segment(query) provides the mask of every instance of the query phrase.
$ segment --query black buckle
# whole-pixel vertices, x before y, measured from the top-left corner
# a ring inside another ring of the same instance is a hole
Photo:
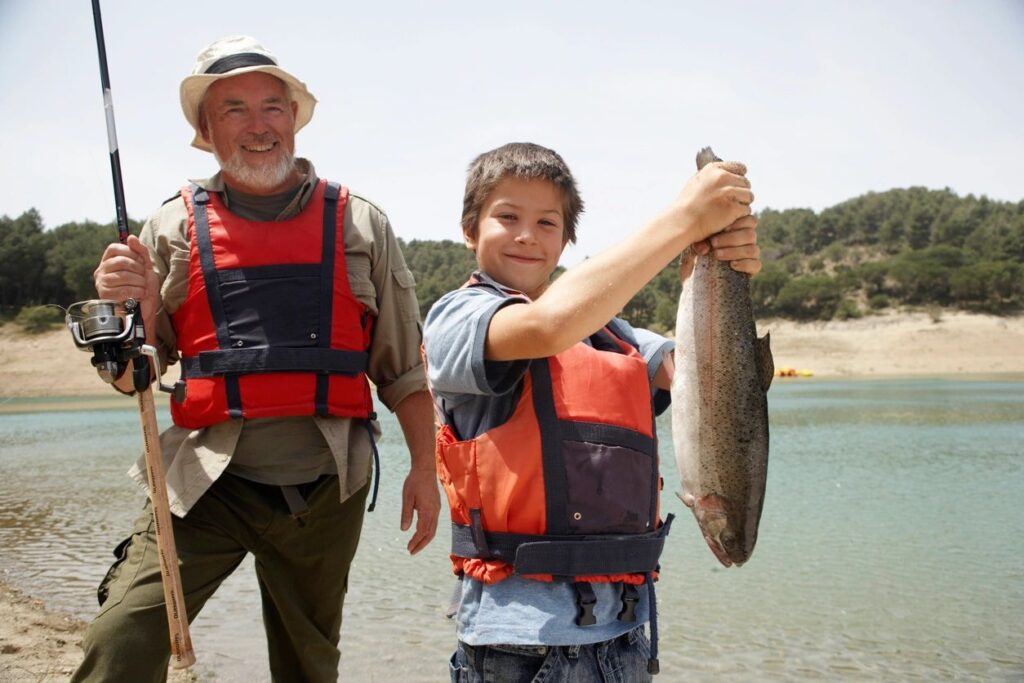
[[[596,619],[594,615],[594,607],[596,604],[596,595],[590,584],[586,582],[575,582],[574,586],[576,593],[577,601],[577,605],[579,609],[576,624],[580,626],[588,626],[596,624]]]
[[[622,594],[622,607],[617,617],[619,621],[626,622],[636,622],[636,607],[639,601],[639,591],[635,585],[627,583],[623,583]]]

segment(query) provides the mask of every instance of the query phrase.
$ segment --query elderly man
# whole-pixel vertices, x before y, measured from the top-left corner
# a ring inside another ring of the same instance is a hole
[[[206,47],[180,89],[183,112],[196,133],[192,146],[214,153],[221,171],[209,179],[191,182],[150,217],[139,237],[108,247],[94,275],[101,298],[141,301],[148,339],[169,362],[179,361],[187,392],[183,401],[171,400],[174,425],[160,435],[187,610],[192,618],[248,553],[255,556],[274,680],[332,681],[337,679],[342,606],[371,481],[377,428],[369,384],[372,380],[380,402],[396,413],[411,454],[411,467],[403,487],[401,529],[417,524],[407,549],[415,554],[433,538],[440,504],[433,461],[433,416],[419,355],[420,327],[413,280],[383,211],[363,197],[317,177],[310,161],[294,158],[294,133],[310,121],[316,101],[303,83],[279,67],[273,55],[250,37],[229,37]],[[85,660],[72,680],[164,681],[169,658],[169,641],[152,517],[148,505],[131,534],[115,551],[117,559],[98,589],[101,609],[85,636]],[[131,474],[145,487],[144,471],[137,465]],[[128,372],[117,388],[131,390]]]

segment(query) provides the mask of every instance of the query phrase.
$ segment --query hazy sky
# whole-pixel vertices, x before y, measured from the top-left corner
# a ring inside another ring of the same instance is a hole
[[[163,3],[104,0],[103,17],[129,216],[143,219],[190,177],[204,177],[216,170],[212,156],[187,146],[192,134],[179,109],[178,85],[202,47],[221,36],[243,33],[255,36],[277,54],[283,66],[306,82],[320,101],[312,123],[297,136],[297,152],[312,159],[320,175],[345,183],[383,206],[404,239],[457,239],[465,167],[475,154],[510,141],[534,141],[558,149],[576,174],[587,208],[581,223],[579,245],[567,251],[562,263],[571,264],[606,247],[665,206],[693,172],[696,149],[710,143],[721,156],[747,161],[759,208],[826,207],[866,192],[917,185],[1016,201],[1024,199],[1024,1],[744,2],[482,2],[194,2]],[[0,147],[3,151],[0,213],[14,216],[34,206],[50,227],[72,220],[110,221],[115,216],[91,5],[85,0],[0,0]]]

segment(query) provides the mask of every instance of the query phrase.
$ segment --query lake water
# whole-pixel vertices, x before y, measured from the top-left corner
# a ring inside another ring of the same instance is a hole
[[[667,418],[660,421],[666,494],[662,509],[679,515],[666,549],[658,591],[662,681],[941,680],[1024,681],[1024,382],[922,379],[895,381],[777,380],[770,394],[772,442],[767,495],[757,549],[747,566],[725,570],[707,549],[690,514],[670,491],[679,490]],[[35,412],[0,415],[0,570],[3,580],[52,606],[88,619],[96,609],[95,587],[109,565],[111,549],[127,532],[144,499],[124,474],[142,443],[134,401],[125,398],[117,409],[56,411],[8,402],[3,408],[28,407]],[[442,616],[452,588],[444,533],[415,558],[405,552],[406,535],[398,532],[399,493],[407,457],[396,421],[387,414],[382,449],[384,473],[377,512],[368,515],[353,572],[342,631],[342,681],[447,681],[446,660],[454,644],[454,626]],[[250,560],[226,582],[194,623],[192,634],[202,680],[258,682],[268,680],[258,590]],[[161,408],[160,423],[170,424]]]

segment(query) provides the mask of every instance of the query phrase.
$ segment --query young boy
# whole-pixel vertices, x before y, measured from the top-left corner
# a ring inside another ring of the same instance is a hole
[[[452,681],[531,681],[542,671],[546,681],[648,681],[657,670],[653,583],[669,519],[663,524],[658,512],[659,482],[654,416],[669,405],[672,342],[645,330],[635,330],[615,316],[638,290],[688,247],[731,262],[734,269],[752,274],[761,270],[750,187],[742,163],[714,163],[696,174],[666,210],[614,247],[569,270],[554,282],[549,281],[567,242],[575,241],[577,220],[583,205],[568,167],[556,152],[534,144],[512,143],[480,155],[469,167],[462,218],[465,244],[475,253],[479,267],[465,287],[443,296],[430,310],[423,333],[428,377],[440,423],[437,450],[439,476],[447,493],[453,521],[452,562],[461,579],[457,612],[459,646],[451,659]],[[653,648],[644,635],[643,623],[652,621]]]

